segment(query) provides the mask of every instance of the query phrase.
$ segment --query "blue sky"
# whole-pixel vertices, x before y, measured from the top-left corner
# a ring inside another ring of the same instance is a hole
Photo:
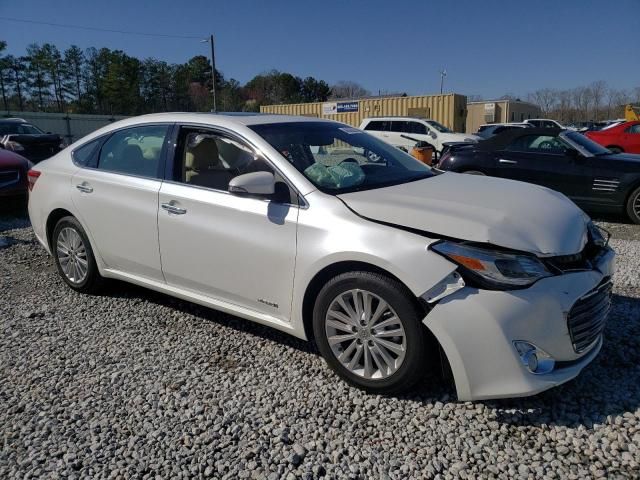
[[[436,93],[439,89],[439,70],[446,68],[445,90],[488,98],[509,93],[522,96],[540,87],[569,88],[603,79],[614,88],[632,88],[640,85],[640,0],[595,1],[591,0],[480,1],[410,0],[296,0],[218,0],[146,1],[100,0],[0,0],[0,16],[113,29],[195,36],[215,34],[217,67],[227,76],[245,82],[258,73],[274,68],[304,77],[310,75],[332,83],[341,80],[355,80],[370,90],[406,91],[410,94]],[[183,62],[195,54],[207,54],[207,46],[194,39],[155,38],[18,23],[0,19],[0,38],[8,41],[10,54],[24,54],[27,44],[50,42],[63,49],[72,44],[119,49],[139,58],[153,57],[172,62]]]

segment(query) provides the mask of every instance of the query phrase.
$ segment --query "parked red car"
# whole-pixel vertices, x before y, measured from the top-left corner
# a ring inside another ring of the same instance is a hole
[[[615,153],[625,152],[630,153],[640,154],[640,121],[631,121],[619,124],[613,127],[602,129],[604,130],[586,132],[586,136]]]
[[[0,198],[7,197],[13,197],[26,196],[28,189],[28,177],[27,173],[33,165],[29,160],[13,152],[4,149],[0,149]]]

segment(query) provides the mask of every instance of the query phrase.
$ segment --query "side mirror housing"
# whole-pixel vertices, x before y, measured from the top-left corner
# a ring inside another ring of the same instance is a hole
[[[275,191],[275,176],[270,172],[254,172],[240,175],[234,178],[229,182],[228,191],[233,194],[240,195],[272,195]]]
[[[430,131],[430,134],[431,138],[435,139],[437,138],[437,134],[433,131]]]

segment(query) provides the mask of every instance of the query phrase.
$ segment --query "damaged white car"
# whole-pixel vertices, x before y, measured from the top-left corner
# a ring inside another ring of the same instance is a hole
[[[436,172],[399,150],[359,130],[340,123],[301,117],[258,115],[168,114],[138,117],[118,122],[91,134],[30,171],[29,214],[38,239],[53,256],[60,274],[71,288],[85,293],[95,290],[106,277],[120,279],[264,324],[304,339],[314,339],[329,366],[347,382],[372,392],[391,393],[411,388],[441,361],[449,364],[459,400],[531,395],[574,378],[599,352],[610,303],[614,254],[600,230],[566,197],[543,187],[493,178]]]

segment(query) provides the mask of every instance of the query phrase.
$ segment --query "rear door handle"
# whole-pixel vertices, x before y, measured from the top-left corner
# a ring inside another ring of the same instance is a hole
[[[499,163],[506,164],[517,164],[518,162],[513,160],[503,159],[499,159]]]
[[[91,193],[93,192],[93,188],[89,185],[85,183],[81,183],[83,184],[77,184],[76,187],[78,190],[84,193]]]
[[[183,208],[179,207],[176,206],[171,203],[164,203],[160,205],[162,206],[161,207],[168,212],[171,213],[179,215],[186,214],[187,210]]]

